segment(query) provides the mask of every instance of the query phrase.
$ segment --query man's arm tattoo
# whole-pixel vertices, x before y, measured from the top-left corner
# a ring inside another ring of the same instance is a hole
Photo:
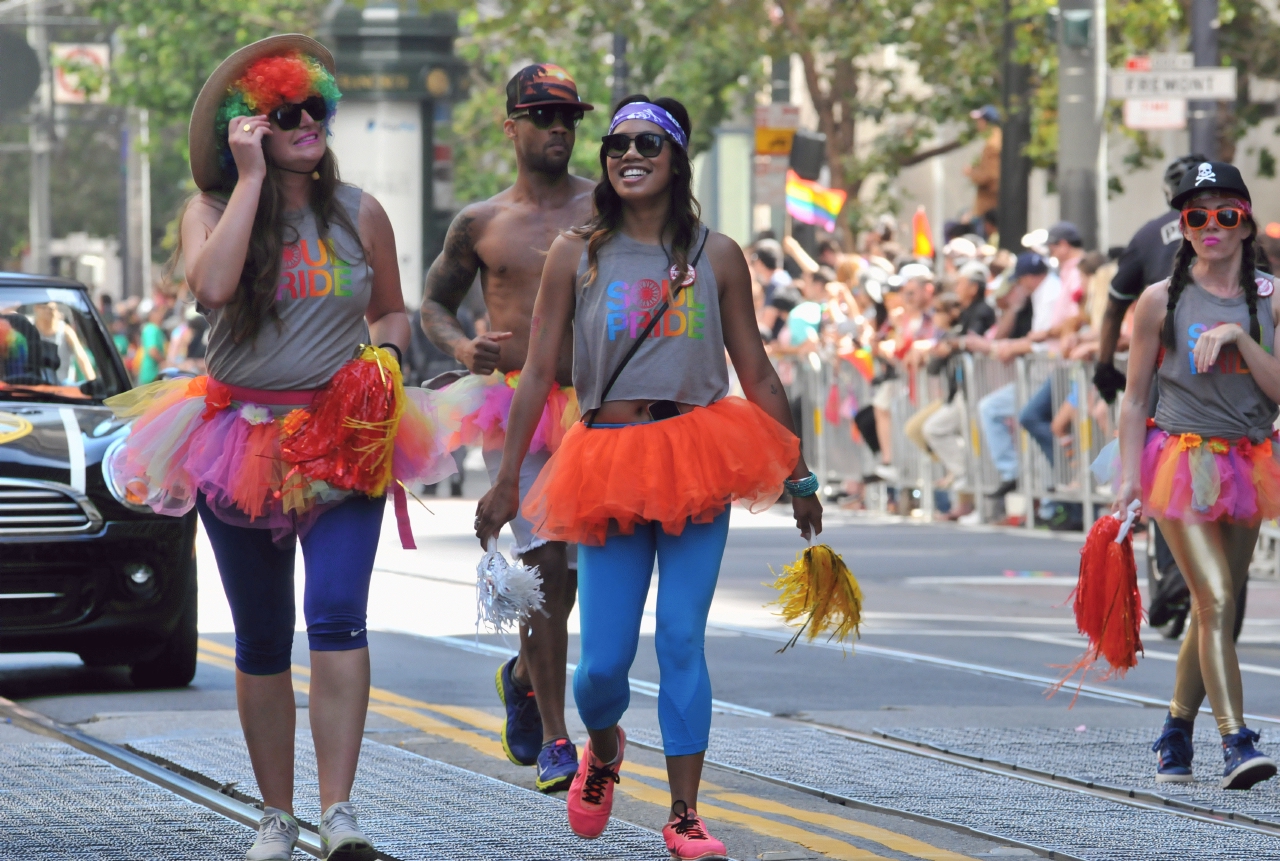
[[[421,325],[429,339],[439,348],[453,356],[455,343],[467,337],[456,316],[457,310],[474,281],[479,265],[470,230],[475,217],[463,211],[454,221],[449,230],[443,251],[432,264],[425,279],[425,295],[421,310]]]

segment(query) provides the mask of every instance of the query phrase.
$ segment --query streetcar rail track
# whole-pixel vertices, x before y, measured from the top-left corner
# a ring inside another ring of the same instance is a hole
[[[0,696],[0,712],[14,725],[30,732],[56,740],[104,761],[148,782],[256,831],[262,814],[259,809],[206,783],[195,780],[185,774],[171,770],[136,752],[97,738]],[[322,857],[320,837],[313,829],[301,829],[297,847],[317,858]],[[398,860],[379,853],[379,857],[391,861]]]
[[[757,717],[832,734],[850,740],[994,775],[1223,827],[1280,837],[1280,824],[1236,812],[1211,809],[1139,789],[1119,787],[942,750],[914,740],[900,739],[884,732],[854,730],[796,716],[777,714],[715,699],[714,710],[743,717]],[[1048,858],[1081,861],[1075,855],[972,828],[952,821],[870,802],[777,776],[707,758],[709,766],[750,777],[854,808],[900,816],[1029,850]],[[1055,679],[914,653],[859,644],[858,649],[887,657],[942,665],[946,667],[1040,685],[1056,683]],[[465,651],[509,658],[515,650],[460,637],[436,636],[426,638]],[[1139,705],[1167,707],[1167,703],[1141,695],[1085,686],[1081,694]],[[782,642],[790,639],[784,634],[709,622],[707,626]],[[632,679],[632,691],[656,698],[657,684]],[[628,743],[660,753],[662,748],[631,738]],[[1280,723],[1276,719],[1250,715],[1252,719]],[[841,649],[838,644],[826,644],[827,648]]]

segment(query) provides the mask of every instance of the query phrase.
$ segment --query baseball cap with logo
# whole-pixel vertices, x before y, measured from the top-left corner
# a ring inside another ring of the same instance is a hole
[[[1228,196],[1241,198],[1245,201],[1251,203],[1251,197],[1238,169],[1229,163],[1212,161],[1206,161],[1195,165],[1187,171],[1179,184],[1177,192],[1171,199],[1171,206],[1179,209],[1190,199],[1199,193],[1212,191],[1224,193]]]
[[[506,85],[506,106],[508,114],[520,109],[548,105],[573,105],[585,111],[594,109],[593,105],[580,100],[574,79],[561,67],[546,63],[527,66],[515,74]]]

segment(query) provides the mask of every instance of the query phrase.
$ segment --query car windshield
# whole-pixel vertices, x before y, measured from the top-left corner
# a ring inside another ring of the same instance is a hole
[[[25,285],[0,287],[0,401],[25,400],[51,400],[71,402],[93,402],[120,393],[130,387],[119,372],[112,347],[93,315],[84,291],[54,286]]]

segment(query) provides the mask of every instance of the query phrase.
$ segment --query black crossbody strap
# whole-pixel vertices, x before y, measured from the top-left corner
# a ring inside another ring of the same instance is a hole
[[[670,299],[666,299],[655,310],[648,323],[614,371],[602,392],[600,398],[601,406],[623,370],[640,348],[669,308]],[[709,228],[705,228],[705,234],[690,267],[695,268],[700,259],[710,232]],[[585,421],[587,428],[593,427],[598,408],[596,408]],[[684,289],[683,283],[678,289]]]

